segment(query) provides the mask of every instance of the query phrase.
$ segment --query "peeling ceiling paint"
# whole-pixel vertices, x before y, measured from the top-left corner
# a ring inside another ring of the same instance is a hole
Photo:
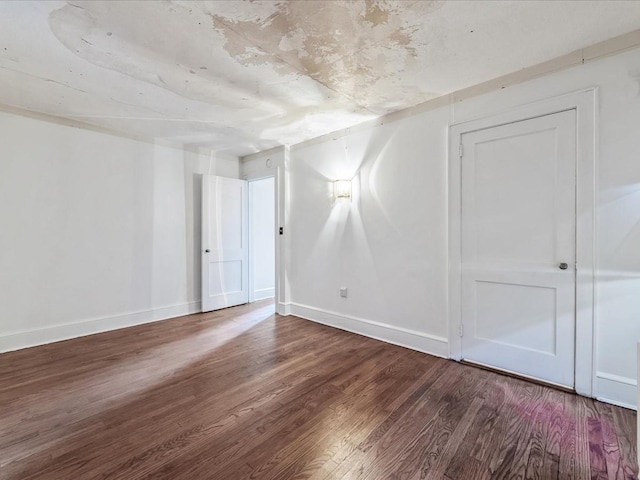
[[[441,5],[433,1],[409,2],[376,2],[368,0],[363,2],[289,2],[273,3],[274,10],[267,18],[254,18],[250,20],[237,20],[212,12],[213,27],[224,35],[226,31],[232,31],[237,35],[225,37],[225,49],[231,56],[244,65],[272,65],[283,74],[293,71],[301,75],[308,76],[336,94],[349,99],[359,107],[377,113],[378,96],[371,95],[366,87],[384,79],[392,78],[397,72],[416,65],[417,47],[413,43],[413,34],[420,29],[420,17]]]
[[[640,2],[608,1],[583,2],[390,0],[316,1],[22,1],[0,2],[0,103],[124,132],[202,146],[234,155],[244,155],[285,143],[294,144],[530,66],[583,47],[640,28]]]

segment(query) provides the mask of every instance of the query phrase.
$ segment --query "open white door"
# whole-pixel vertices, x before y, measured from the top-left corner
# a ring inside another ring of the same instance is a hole
[[[202,194],[202,311],[209,311],[247,303],[248,299],[248,222],[247,181],[209,175],[203,175]]]
[[[462,355],[464,359],[568,387],[574,388],[575,348],[576,244],[576,123],[575,110],[562,112],[462,134],[461,162],[462,170]]]

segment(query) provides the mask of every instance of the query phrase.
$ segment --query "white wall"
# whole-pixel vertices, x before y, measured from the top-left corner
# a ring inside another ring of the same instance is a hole
[[[364,130],[295,146],[291,148],[290,179],[291,259],[289,273],[293,313],[436,354],[447,355],[447,147],[448,125],[489,115],[532,102],[594,86],[599,86],[597,209],[597,321],[596,396],[628,406],[636,405],[636,344],[640,337],[640,88],[640,49],[589,63]],[[351,204],[335,203],[331,195],[330,180],[355,176],[355,193]],[[340,285],[350,288],[347,300],[338,295]]]
[[[209,168],[209,158],[182,150],[0,112],[0,352],[198,311],[200,307],[199,262],[192,261],[199,250],[199,233],[193,234],[199,223],[199,192],[194,187],[194,176]],[[220,168],[227,174],[233,174],[233,161],[228,161]],[[237,159],[234,173],[238,175]]]
[[[351,329],[365,328],[365,333],[443,356],[447,355],[446,302],[447,257],[446,252],[446,128],[449,111],[445,108],[430,112],[426,127],[424,118],[414,118],[353,134],[328,142],[292,150],[290,171],[291,179],[291,293],[294,313],[308,317],[314,315],[312,309],[320,309],[329,314],[337,314],[345,318],[333,318]],[[348,179],[355,176],[352,202],[334,201],[331,180]],[[341,285],[348,288],[347,299],[338,296]],[[360,322],[355,319],[382,323],[390,327]],[[428,128],[429,123],[441,128]]]
[[[250,181],[248,185],[249,189],[249,220],[250,250],[249,254],[250,286],[249,299],[253,301],[274,297],[275,291],[275,177],[270,177],[263,179]]]

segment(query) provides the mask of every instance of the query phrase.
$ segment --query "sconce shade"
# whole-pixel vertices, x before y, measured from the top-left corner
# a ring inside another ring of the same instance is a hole
[[[351,180],[335,180],[334,183],[334,194],[336,198],[351,198],[352,188]]]

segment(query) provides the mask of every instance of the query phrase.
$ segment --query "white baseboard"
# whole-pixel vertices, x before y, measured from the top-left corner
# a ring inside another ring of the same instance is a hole
[[[201,301],[195,301],[188,303],[163,307],[151,310],[135,312],[119,315],[70,323],[53,325],[42,328],[18,331],[0,335],[0,353],[17,350],[98,333],[172,318],[199,312],[201,311]]]
[[[341,314],[295,303],[290,303],[290,314],[312,321],[358,334],[440,357],[448,358],[448,340],[445,338],[426,334],[416,331],[378,322]]]
[[[275,296],[275,288],[271,287],[273,288],[259,289],[252,292],[252,301],[257,301],[265,299],[272,298]]]
[[[597,372],[596,379],[596,397],[598,400],[627,408],[637,410],[637,381],[634,379],[606,373],[602,372]]]
[[[278,302],[277,305],[277,313],[282,316],[286,316],[291,315],[291,304],[287,303]]]

